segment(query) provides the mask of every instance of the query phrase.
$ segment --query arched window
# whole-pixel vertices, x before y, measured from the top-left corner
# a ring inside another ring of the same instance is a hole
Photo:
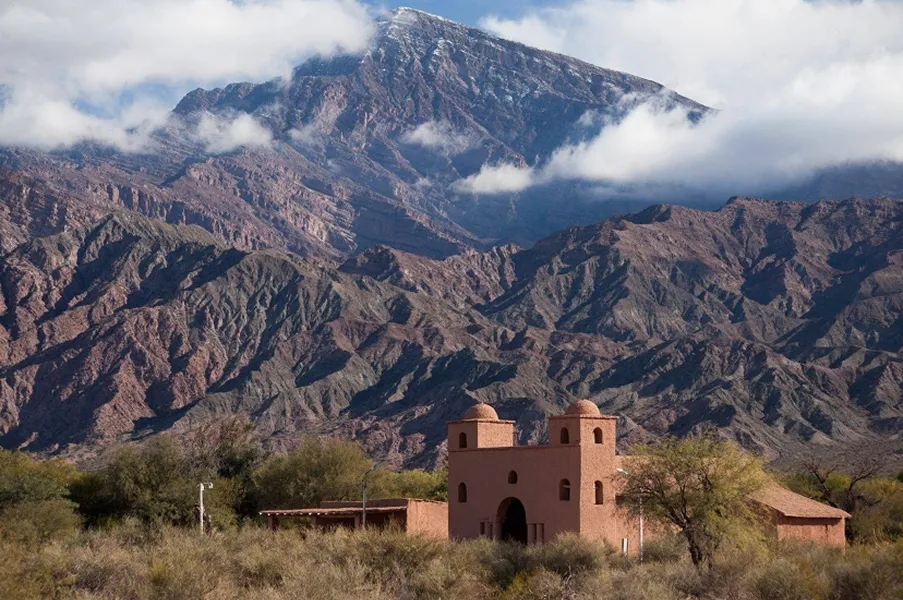
[[[462,482],[458,487],[458,499],[459,503],[467,503],[467,489],[466,484]]]
[[[601,428],[596,428],[593,433],[594,437],[594,442],[597,444],[602,444],[604,440],[603,432]]]
[[[467,437],[466,433],[462,432],[459,435],[459,448],[462,449],[466,449],[467,447]]]
[[[563,444],[569,444],[570,442],[568,429],[565,427],[561,429],[560,438],[560,443]]]
[[[563,479],[560,483],[559,492],[559,496],[561,501],[570,501],[570,485],[569,480]]]
[[[600,505],[604,504],[604,489],[602,481],[596,481],[594,485],[595,499],[595,504]]]
[[[508,477],[508,483],[511,484],[516,484],[518,480],[518,476],[516,471],[513,470],[509,472]]]

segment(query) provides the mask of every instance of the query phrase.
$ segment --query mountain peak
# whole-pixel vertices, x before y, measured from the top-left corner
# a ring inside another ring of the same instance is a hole
[[[376,41],[379,46],[379,40],[405,38],[409,38],[413,32],[415,38],[421,37],[435,41],[434,39],[453,32],[470,36],[477,34],[488,37],[489,34],[477,28],[471,27],[446,18],[409,7],[398,7],[377,18],[379,33]]]
[[[389,11],[389,21],[401,23],[412,23],[419,19],[423,19],[459,25],[459,23],[443,17],[417,9],[410,7],[402,6]]]

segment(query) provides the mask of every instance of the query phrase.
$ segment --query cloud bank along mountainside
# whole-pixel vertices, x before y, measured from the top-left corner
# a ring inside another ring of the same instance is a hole
[[[691,98],[720,109],[696,124],[680,106],[667,110],[659,100],[648,101],[621,120],[600,122],[598,135],[586,142],[563,145],[540,165],[516,169],[506,164],[488,165],[461,185],[476,192],[506,192],[558,180],[584,180],[615,184],[678,185],[707,190],[721,196],[773,190],[808,177],[820,169],[851,163],[903,160],[903,37],[903,3],[882,0],[848,1],[665,0],[594,0],[536,9],[518,19],[485,18],[481,25],[501,36],[651,78]]]
[[[0,145],[20,145],[50,149],[66,147],[87,139],[130,151],[144,148],[149,132],[163,124],[176,98],[192,87],[242,80],[261,81],[289,74],[294,66],[309,56],[361,51],[368,44],[374,27],[365,6],[351,0],[256,0],[245,2],[222,0],[95,0],[88,4],[56,0],[32,0],[26,3],[6,3],[0,10],[0,81],[6,93],[0,95]],[[262,136],[245,121],[208,125],[197,132],[214,153],[239,144],[259,142]]]
[[[597,135],[566,143],[525,166],[491,156],[478,172],[465,177],[451,189],[478,194],[511,193],[556,181],[586,181],[642,195],[678,189],[686,196],[704,189],[710,198],[764,192],[790,185],[824,168],[851,163],[903,160],[903,41],[897,33],[903,28],[903,4],[886,0],[847,1],[755,0],[605,0],[526,9],[520,19],[484,18],[481,25],[498,35],[659,81],[689,97],[720,109],[699,121],[688,117],[689,108],[656,97],[636,107],[625,97],[626,118],[585,113],[584,120]],[[175,98],[189,87],[217,85],[233,81],[262,81],[287,74],[308,56],[363,52],[373,38],[374,24],[366,6],[350,0],[277,0],[240,3],[223,0],[93,2],[87,10],[59,0],[39,0],[0,9],[0,144],[62,149],[88,139],[128,150],[146,150],[150,132],[165,123]],[[202,118],[188,134],[212,154],[269,144],[273,134],[249,117],[221,115]],[[461,152],[475,142],[470,132],[458,131],[449,123],[438,120],[415,124],[406,141],[440,152]],[[314,125],[293,133],[295,142],[316,141]]]

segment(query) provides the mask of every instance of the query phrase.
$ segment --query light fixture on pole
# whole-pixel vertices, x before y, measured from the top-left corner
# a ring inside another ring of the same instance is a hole
[[[640,503],[639,520],[639,546],[638,559],[642,562],[643,558],[644,536],[644,518],[642,502]],[[629,477],[629,473],[625,470],[621,468],[616,468],[616,471],[621,475],[625,477]]]
[[[205,515],[204,500],[204,495],[205,489],[212,489],[214,483],[210,482],[206,482],[198,484],[199,490],[199,521],[200,531],[202,535],[205,533],[205,526],[204,519]]]
[[[361,482],[362,498],[362,513],[361,528],[366,529],[366,514],[367,492],[367,480],[371,473],[380,465],[385,461],[381,459],[381,460],[375,462],[364,475]]]

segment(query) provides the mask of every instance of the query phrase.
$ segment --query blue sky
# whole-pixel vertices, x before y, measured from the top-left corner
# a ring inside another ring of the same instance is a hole
[[[564,0],[547,0],[543,1],[533,0],[411,0],[396,2],[379,2],[374,0],[370,2],[375,5],[385,5],[389,7],[408,6],[422,10],[457,21],[473,25],[477,25],[480,18],[492,14],[504,17],[515,17],[529,12],[530,8],[560,4],[565,4]]]

